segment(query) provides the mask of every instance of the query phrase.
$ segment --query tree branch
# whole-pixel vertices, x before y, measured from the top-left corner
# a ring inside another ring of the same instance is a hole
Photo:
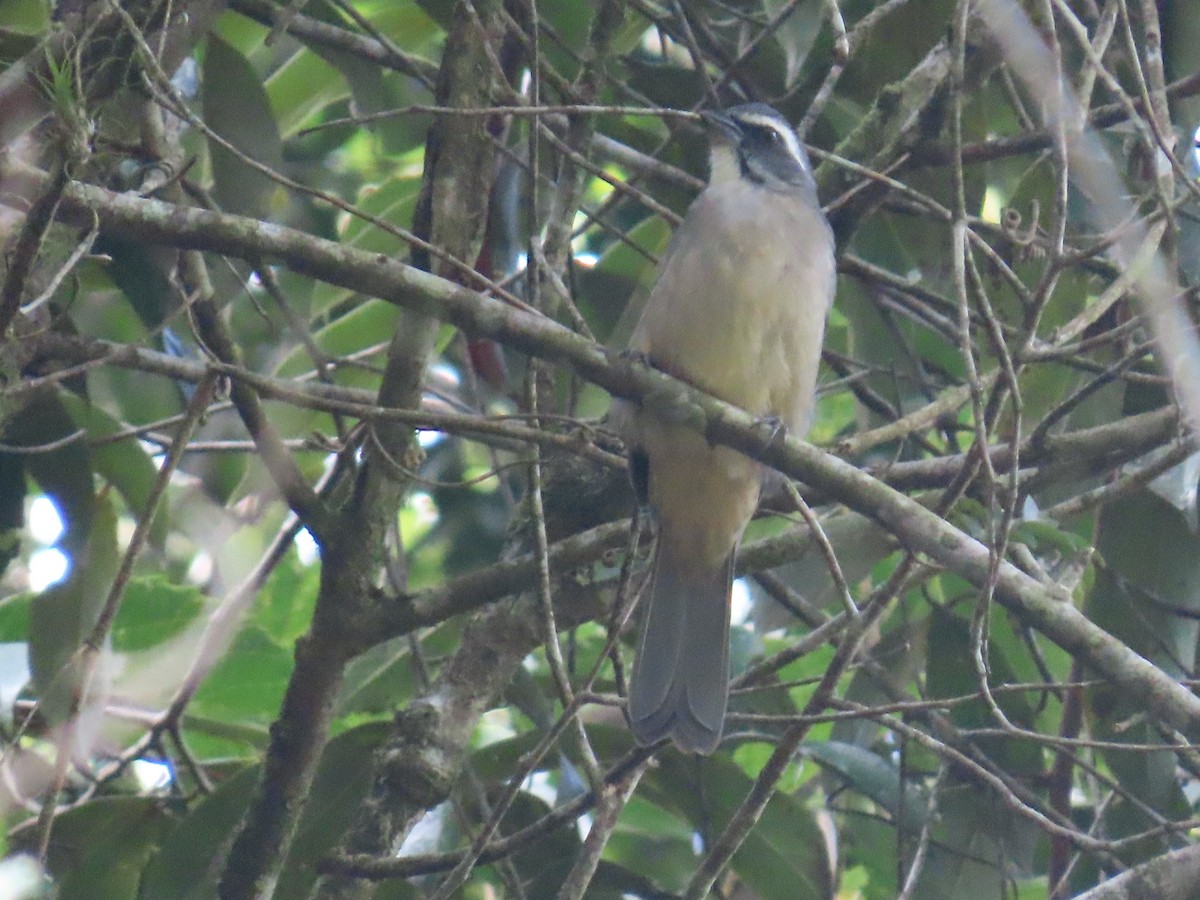
[[[1193,845],[1154,858],[1077,896],[1076,900],[1140,900],[1151,897],[1157,900],[1189,900],[1195,896],[1196,886],[1200,881],[1200,845]]]
[[[125,236],[239,256],[248,250],[277,259],[299,272],[444,319],[471,335],[492,338],[527,353],[569,366],[581,377],[624,399],[631,399],[704,433],[710,442],[730,446],[808,484],[879,523],[909,549],[921,552],[977,585],[986,583],[990,558],[986,547],[911,499],[900,494],[863,472],[793,437],[771,443],[751,416],[634,360],[625,359],[550,320],[523,311],[387,257],[361,251],[275,225],[196,209],[185,209],[72,182],[63,193],[63,207],[100,218],[102,224]],[[1200,724],[1200,700],[1160,670],[1086,619],[1068,600],[1005,562],[998,573],[998,599],[1021,619],[1117,683],[1162,720],[1191,734]],[[36,186],[40,178],[25,167],[21,171]]]

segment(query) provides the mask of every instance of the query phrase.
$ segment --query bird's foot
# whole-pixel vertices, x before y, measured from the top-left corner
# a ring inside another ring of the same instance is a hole
[[[782,442],[786,438],[788,429],[786,425],[780,417],[775,415],[770,415],[758,418],[754,426],[765,433],[768,445],[778,442]]]

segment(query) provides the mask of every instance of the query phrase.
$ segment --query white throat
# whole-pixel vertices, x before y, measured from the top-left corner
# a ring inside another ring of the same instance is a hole
[[[734,183],[741,179],[740,168],[736,153],[731,146],[719,144],[712,147],[710,154],[710,171],[709,184],[716,186]]]

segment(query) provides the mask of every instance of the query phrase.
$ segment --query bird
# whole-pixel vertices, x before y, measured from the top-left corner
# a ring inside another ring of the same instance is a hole
[[[701,113],[709,141],[710,177],[671,239],[627,351],[658,369],[741,408],[775,428],[804,436],[811,420],[826,319],[837,287],[833,235],[820,205],[808,155],[785,117],[767,104],[751,103]],[[721,741],[728,700],[730,601],[737,545],[758,504],[765,467],[730,448],[710,445],[702,434],[628,401],[617,401],[614,419],[628,449],[630,477],[639,503],[650,510],[657,536],[647,581],[648,601],[627,698],[628,721],[635,740],[645,747],[669,737],[681,751],[708,755]]]

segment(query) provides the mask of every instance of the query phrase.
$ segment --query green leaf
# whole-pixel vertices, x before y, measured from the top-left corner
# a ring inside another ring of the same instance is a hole
[[[278,134],[292,135],[316,112],[346,96],[349,91],[341,73],[328,61],[307,48],[302,48],[290,56],[285,63],[272,73],[266,84],[266,95],[269,99],[271,121],[274,126],[277,120]]]
[[[393,332],[400,313],[396,306],[377,300],[368,300],[339,316],[327,325],[314,331],[313,342],[329,357],[352,355],[381,342],[380,338]],[[283,377],[295,377],[314,370],[313,361],[305,347],[296,347],[281,360],[278,374]],[[374,373],[350,370],[339,374],[339,384],[348,387],[366,387],[376,385],[379,377]],[[293,418],[314,415],[308,410],[297,410]]]
[[[307,631],[310,624],[319,586],[320,568],[318,564],[303,566],[293,546],[275,568],[256,598],[250,619],[252,623],[258,625],[277,643],[283,646],[289,645]]]
[[[569,826],[555,829],[512,857],[511,861],[527,886],[529,897],[547,897],[554,896],[572,867],[581,847],[581,840],[575,827]],[[502,834],[511,834],[547,815],[552,810],[543,800],[523,790],[515,798],[501,826]]]
[[[24,462],[19,454],[0,453],[0,576],[4,572],[11,561],[19,555],[24,531],[24,507],[27,490]]]
[[[55,897],[61,900],[118,900],[135,898],[142,869],[156,848],[157,843],[174,825],[161,802],[155,799],[135,797],[101,797],[62,813],[55,818],[50,840],[49,873],[56,883]],[[23,836],[32,837],[34,829],[28,829]]]
[[[382,183],[364,186],[355,199],[357,208],[377,219],[403,227],[411,226],[420,185],[415,178],[393,177]],[[363,218],[346,216],[341,222],[339,242],[366,251],[402,258],[407,255],[407,245],[396,235]],[[352,291],[336,285],[321,283],[314,288],[310,313],[315,319],[354,295]],[[377,332],[366,345],[380,341],[380,336]]]
[[[775,31],[774,38],[784,52],[786,63],[784,82],[786,87],[793,87],[820,31],[824,15],[825,5],[823,0],[799,0],[798,4],[787,0],[763,0],[764,12],[773,20],[786,6],[793,5],[797,7]]]
[[[771,799],[758,823],[733,858],[733,866],[738,874],[760,897],[784,900],[803,900],[829,897],[833,890],[832,866],[827,854],[825,838],[812,813],[790,794],[777,793]],[[661,756],[659,768],[648,772],[642,783],[646,797],[681,814],[698,830],[711,835],[719,834],[751,789],[753,781],[726,757],[718,755],[702,760],[673,753]]]
[[[900,770],[896,764],[863,747],[838,741],[806,742],[801,750],[823,766],[836,772],[852,787],[887,811],[895,821],[903,821],[907,828],[920,829],[926,822],[928,798],[916,784],[902,784]]]
[[[26,640],[29,634],[32,603],[37,594],[31,593],[15,594],[0,600],[0,641],[17,642]]]
[[[414,694],[414,665],[407,638],[402,637],[383,642],[360,655],[347,666],[343,688],[338,703],[338,716],[353,713],[382,713],[392,709]]]
[[[91,446],[91,460],[96,472],[118,491],[133,514],[140,519],[144,515],[157,475],[158,467],[139,441],[131,436],[119,442],[104,442],[103,439],[126,430],[126,424],[110,415],[101,408],[67,392],[62,392],[60,399],[78,427],[86,430]],[[161,548],[168,534],[169,523],[165,504],[160,504],[152,524],[150,538],[153,545]]]
[[[339,70],[349,87],[355,113],[364,116],[403,108],[418,102],[430,102],[429,92],[414,79],[391,72],[356,55],[313,43],[309,49]],[[434,39],[440,35],[440,29],[416,4],[385,4],[367,17],[383,34],[402,36],[405,49],[418,55],[426,47],[433,49]],[[380,136],[384,150],[392,155],[424,145],[428,122],[424,116],[403,115],[384,118],[364,126]],[[305,11],[332,24],[342,24],[334,8],[328,5],[316,5]],[[299,121],[295,110],[283,108],[276,85],[272,82],[271,91],[282,121]]]
[[[171,833],[167,835],[143,872],[138,895],[143,900],[206,900],[215,896],[222,850],[236,831],[248,803],[259,774],[259,767],[248,767],[219,785],[216,790],[194,806]]]
[[[872,568],[895,549],[894,539],[882,528],[864,516],[854,513],[844,511],[822,519],[822,526],[840,564],[845,581],[852,588],[871,572]],[[797,592],[818,608],[833,611],[841,610],[841,600],[830,576],[828,562],[813,540],[803,556],[779,568],[776,572]],[[791,617],[778,604],[768,603],[763,613],[769,615],[764,631],[782,624],[784,614],[790,623]]]
[[[305,897],[312,884],[316,861],[333,849],[370,786],[372,754],[385,738],[390,727],[385,723],[372,723],[340,734],[325,746],[275,897]],[[145,900],[204,900],[216,895],[216,884],[231,835],[236,831],[261,773],[259,766],[244,768],[188,812],[146,868],[139,896]]]
[[[51,389],[35,391],[29,402],[0,426],[0,443],[28,449],[32,452],[17,454],[3,454],[0,463],[9,473],[4,480],[14,485],[21,484],[11,466],[24,471],[33,477],[45,493],[53,499],[64,524],[64,532],[59,544],[68,555],[73,556],[87,545],[93,518],[95,502],[91,459],[87,442],[79,439],[78,430],[59,393]]]
[[[258,627],[248,627],[240,633],[234,643],[199,689],[190,708],[197,714],[236,721],[269,722],[277,715],[287,681],[292,669],[292,655]]]
[[[351,729],[336,736],[325,747],[306,800],[304,810],[276,892],[277,897],[307,897],[314,881],[317,861],[335,850],[370,790],[375,754],[393,730],[390,722],[373,722]]]
[[[1093,621],[1138,653],[1179,678],[1194,670],[1200,625],[1193,614],[1200,609],[1200,537],[1193,533],[1181,511],[1148,490],[1112,502],[1102,513],[1097,547],[1103,561],[1085,608]],[[1136,806],[1118,797],[1106,818],[1106,826],[1113,835],[1124,836],[1153,828],[1156,817],[1137,807],[1145,805],[1171,820],[1189,817],[1191,808],[1178,781],[1174,755],[1171,751],[1105,750],[1100,752],[1125,791],[1138,799]],[[1098,685],[1088,691],[1090,725],[1098,740],[1156,745],[1163,740],[1158,728],[1144,720],[1142,707],[1134,703],[1115,685]],[[1125,848],[1121,858],[1133,865],[1166,850],[1167,842],[1159,837]]]
[[[976,694],[979,690],[979,676],[972,661],[971,637],[968,623],[958,616],[935,607],[930,621],[926,681],[929,698],[957,698]],[[996,763],[1011,773],[1030,776],[1042,774],[1042,757],[1040,749],[1032,743],[1007,737],[975,737],[976,746]],[[974,699],[955,704],[949,714],[950,719],[961,728],[998,727],[999,723],[985,700]],[[1033,728],[1034,710],[1024,692],[1004,692],[995,694],[996,703],[1011,723],[1019,727]],[[988,645],[989,684],[994,687],[1022,683],[1005,651],[994,639]],[[1008,615],[995,605],[993,611],[996,617]]]
[[[606,847],[605,856],[621,866],[622,870],[649,881],[649,890],[643,888],[641,896],[653,896],[653,890],[682,891],[696,866],[692,826],[659,805],[642,798],[639,791],[632,797],[623,811]]]
[[[646,296],[634,293],[640,287],[648,287],[657,267],[650,257],[658,257],[667,247],[672,230],[662,218],[652,215],[629,232],[629,241],[644,252],[640,252],[624,242],[614,244],[604,252],[594,266],[580,269],[577,278],[581,299],[589,312],[589,320],[597,323],[598,333],[602,336],[609,332],[606,340],[614,346],[625,346],[640,313]],[[640,299],[641,303],[631,302],[631,294],[634,299]]]
[[[113,649],[122,652],[135,652],[149,649],[181,633],[186,626],[193,621],[205,606],[205,599],[201,591],[194,587],[175,585],[162,575],[132,579],[128,585],[112,631]]]
[[[167,321],[169,315],[178,305],[177,295],[168,277],[171,255],[161,248],[132,240],[128,240],[112,235],[100,235],[94,250],[109,260],[102,271],[122,293],[146,330],[158,329]]]
[[[880,664],[877,670],[864,666],[855,672],[846,691],[846,700],[866,706],[890,703],[898,695],[904,695],[923,672],[926,662],[928,617],[918,615],[911,604],[906,604],[886,621],[882,637],[870,649],[871,657]],[[848,719],[835,722],[829,734],[833,740],[867,747],[874,743],[883,726],[865,719]],[[877,671],[886,676],[888,682],[881,685]]]
[[[82,671],[78,654],[84,639],[94,628],[117,570],[118,560],[115,513],[111,500],[103,498],[96,502],[90,537],[83,553],[75,555],[66,579],[48,588],[33,599],[30,614],[29,653],[33,684],[41,700],[42,711],[51,722],[57,723],[65,720],[72,706],[72,699],[79,691]],[[97,687],[103,685],[103,663],[98,677],[90,681],[93,700]]]
[[[271,106],[258,75],[244,56],[214,34],[209,36],[203,67],[203,117],[212,131],[248,157],[276,171],[283,170],[282,141]],[[269,211],[271,198],[278,186],[271,178],[210,137],[208,142],[214,186],[212,193],[223,211],[259,217]]]
[[[6,0],[3,23],[5,27],[6,53],[0,57],[0,61],[7,63],[13,61],[36,44],[36,34],[44,29],[48,23],[48,10],[46,5],[38,0]],[[16,53],[11,58],[7,53]]]

